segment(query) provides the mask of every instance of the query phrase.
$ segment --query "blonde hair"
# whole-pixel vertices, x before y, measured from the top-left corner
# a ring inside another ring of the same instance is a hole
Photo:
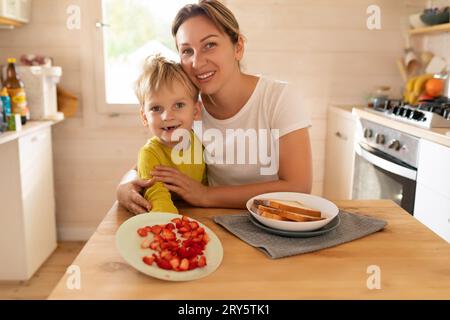
[[[199,95],[199,91],[184,72],[180,64],[174,61],[168,59],[158,54],[157,55],[148,57],[145,62],[142,73],[136,82],[135,92],[141,106],[143,107],[148,96],[152,92],[158,91],[164,86],[172,87],[174,81],[177,81],[184,86],[187,91],[194,101],[198,101]]]
[[[227,7],[217,0],[200,0],[198,4],[188,4],[179,10],[172,24],[172,34],[175,38],[179,28],[184,22],[190,18],[198,16],[205,16],[210,19],[217,28],[226,34],[227,34],[233,44],[237,43],[241,35],[239,25],[234,15]]]

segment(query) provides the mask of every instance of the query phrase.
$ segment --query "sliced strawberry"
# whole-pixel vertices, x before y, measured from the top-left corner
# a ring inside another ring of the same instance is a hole
[[[184,246],[182,246],[182,247],[178,249],[178,256],[181,258],[187,258],[188,256],[187,248]]]
[[[177,224],[181,224],[181,221],[183,221],[179,218],[175,218],[170,221],[172,222],[176,225]]]
[[[191,232],[186,232],[182,234],[181,237],[187,239],[189,239],[191,236]]]
[[[183,259],[182,259],[179,266],[179,270],[181,271],[185,271],[189,269],[189,260],[185,258]]]
[[[165,228],[162,231],[161,236],[163,239],[170,240],[175,240],[176,238],[176,234],[170,230]]]
[[[200,227],[196,230],[198,234],[204,234],[205,233],[205,229],[202,227]]]
[[[148,235],[148,232],[146,228],[145,227],[143,228],[139,228],[137,231],[137,233],[140,235],[138,236],[145,237]]]
[[[154,241],[160,242],[163,241],[162,237],[159,235],[154,235],[153,240]]]
[[[162,226],[158,225],[155,225],[151,227],[151,231],[154,235],[158,235],[160,234],[162,229],[163,229]]]
[[[144,263],[148,265],[152,265],[155,259],[153,256],[144,256],[142,259]]]
[[[189,223],[190,226],[192,230],[194,230],[198,228],[199,226],[199,224],[197,222],[193,221]]]
[[[155,250],[159,250],[160,246],[160,243],[156,241],[152,241],[154,242],[151,242],[149,246],[151,248],[149,249]]]
[[[195,231],[191,231],[191,237],[195,238],[196,236],[197,238],[198,234],[197,230],[193,230]]]
[[[203,240],[204,235],[198,235],[197,237],[193,238],[192,239],[193,242],[196,243],[202,242]]]
[[[181,233],[185,233],[190,231],[190,228],[188,227],[183,226],[183,227],[178,228],[178,231]]]
[[[161,249],[164,250],[168,249],[169,247],[169,243],[166,241],[162,241],[160,244]]]
[[[198,262],[197,257],[192,259],[189,262],[189,268],[187,269],[191,270],[196,269],[198,266]]]
[[[179,268],[180,263],[180,259],[177,257],[173,257],[169,262],[171,265],[173,270],[177,270],[178,266]]]
[[[175,229],[175,225],[171,223],[170,223],[166,225],[165,228],[171,231]]]
[[[168,242],[169,247],[167,247],[171,250],[177,250],[178,248],[178,242],[177,242],[173,240]]]
[[[150,243],[151,243],[149,239],[146,239],[141,242],[141,247],[142,249],[146,249],[150,247]]]
[[[207,233],[206,232],[203,236],[203,241],[206,245],[210,240],[210,239]]]
[[[170,270],[172,270],[172,266],[169,261],[162,259],[156,259],[156,262],[158,266],[159,267],[163,269]]]
[[[207,265],[206,261],[206,257],[205,256],[201,256],[199,259],[198,263],[198,267],[202,268],[203,267]]]
[[[182,221],[185,221],[190,222],[189,218],[188,217],[183,215],[182,217]]]

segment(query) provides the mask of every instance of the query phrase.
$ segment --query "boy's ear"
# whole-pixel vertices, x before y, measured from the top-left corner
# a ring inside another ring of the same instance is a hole
[[[194,106],[194,120],[201,120],[201,113],[202,105],[200,101],[197,101]]]
[[[146,126],[148,125],[148,121],[144,111],[144,107],[142,105],[140,108],[140,114],[143,125]]]

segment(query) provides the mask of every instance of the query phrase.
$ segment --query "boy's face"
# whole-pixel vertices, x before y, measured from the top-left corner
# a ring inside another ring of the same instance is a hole
[[[151,92],[147,98],[143,107],[140,108],[141,116],[144,126],[148,126],[151,133],[159,138],[165,145],[173,147],[179,142],[171,140],[173,132],[177,129],[185,129],[189,131],[192,129],[193,121],[200,119],[200,102],[194,101],[191,95],[183,85],[175,80],[170,89],[169,86],[163,86],[156,92]]]

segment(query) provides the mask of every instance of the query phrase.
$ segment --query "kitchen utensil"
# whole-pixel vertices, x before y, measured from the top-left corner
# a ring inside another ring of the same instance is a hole
[[[267,193],[256,196],[247,201],[246,207],[253,217],[261,223],[269,227],[281,230],[290,231],[313,231],[321,228],[332,221],[334,217],[338,214],[339,210],[337,206],[329,200],[316,196],[308,194],[289,192],[276,192],[274,193]],[[252,210],[253,201],[259,198],[292,201],[298,201],[302,203],[306,206],[321,211],[322,217],[325,217],[325,219],[317,221],[300,222],[286,221],[282,221],[266,218],[261,216]]]
[[[190,220],[195,221],[204,229],[210,239],[204,252],[208,264],[204,267],[182,272],[161,269],[155,265],[149,266],[142,261],[142,257],[153,253],[152,249],[141,249],[140,245],[143,239],[137,234],[137,230],[142,227],[169,223],[173,218],[181,218],[183,216],[171,213],[153,212],[135,216],[124,222],[119,228],[116,234],[116,245],[119,252],[126,262],[139,271],[150,276],[164,280],[175,281],[184,281],[193,280],[205,277],[215,271],[219,266],[223,257],[223,248],[220,241],[213,231],[195,219],[190,218]]]

